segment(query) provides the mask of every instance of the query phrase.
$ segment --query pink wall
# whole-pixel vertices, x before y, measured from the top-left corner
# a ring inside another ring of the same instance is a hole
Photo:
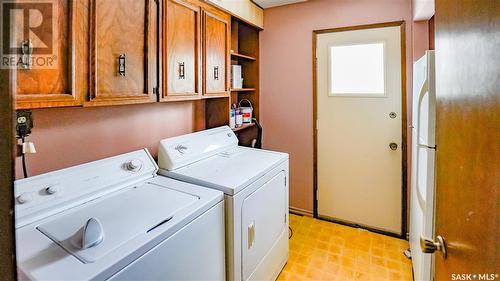
[[[261,98],[260,102],[261,120],[264,127],[264,147],[290,153],[290,182],[291,194],[290,203],[292,207],[312,212],[313,208],[313,138],[312,57],[312,30],[403,20],[406,20],[407,70],[407,94],[411,95],[412,56],[411,43],[411,0],[311,0],[305,3],[290,5],[264,10],[264,30],[261,35]]]
[[[35,126],[28,140],[35,143],[37,153],[26,156],[29,176],[30,176],[87,162],[147,147],[152,154],[156,155],[158,143],[161,139],[193,131],[193,105],[190,101],[181,103],[159,104],[161,103],[137,105],[90,108],[60,108],[33,110]],[[16,178],[22,178],[22,171],[20,157],[16,162]]]
[[[424,55],[425,51],[429,49],[429,21],[420,21],[416,22],[413,22],[413,61],[416,61]]]

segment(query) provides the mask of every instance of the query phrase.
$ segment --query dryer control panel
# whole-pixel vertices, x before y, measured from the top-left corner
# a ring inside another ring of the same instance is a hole
[[[160,143],[158,155],[158,163],[160,168],[167,170],[174,170],[214,155],[227,150],[238,145],[238,139],[229,126],[223,126],[207,130],[162,140]]]

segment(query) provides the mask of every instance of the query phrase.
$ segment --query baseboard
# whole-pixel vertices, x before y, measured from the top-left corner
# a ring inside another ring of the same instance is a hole
[[[313,215],[312,211],[302,209],[293,207],[289,207],[289,212],[296,215],[308,216],[313,217]]]

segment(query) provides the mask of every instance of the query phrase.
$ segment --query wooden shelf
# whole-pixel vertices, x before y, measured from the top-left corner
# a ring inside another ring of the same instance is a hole
[[[254,57],[250,56],[237,53],[231,53],[231,56],[240,58],[249,60],[254,61],[258,60]]]
[[[235,128],[231,129],[235,132],[249,128],[255,126],[255,123],[251,123],[249,124],[245,124],[240,127]]]
[[[256,88],[239,88],[237,89],[231,89],[231,92],[245,92],[252,91],[256,91]]]

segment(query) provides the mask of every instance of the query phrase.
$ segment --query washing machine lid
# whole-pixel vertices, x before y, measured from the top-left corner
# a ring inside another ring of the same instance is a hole
[[[83,263],[93,263],[120,247],[126,247],[127,243],[139,236],[143,236],[174,218],[178,212],[196,203],[201,198],[197,196],[148,182],[138,186],[118,191],[103,198],[89,202],[81,206],[69,210],[38,226],[37,229]],[[82,244],[86,244],[86,248],[82,248]]]
[[[288,154],[279,152],[236,146],[212,156],[180,168],[170,171],[161,168],[158,173],[184,181],[217,189],[229,195],[234,195],[275,167],[284,161],[288,161]]]

